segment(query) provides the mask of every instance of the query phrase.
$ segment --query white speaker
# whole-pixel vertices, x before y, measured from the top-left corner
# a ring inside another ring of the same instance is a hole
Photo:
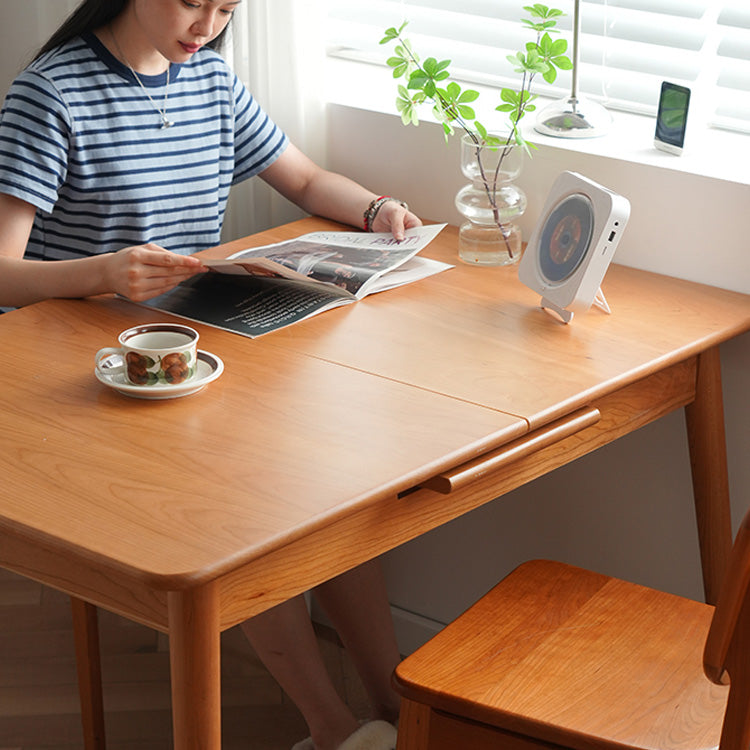
[[[533,232],[519,265],[519,278],[525,285],[542,295],[541,307],[557,314],[566,324],[571,321],[575,312],[585,312],[594,304],[606,311],[611,312],[601,291],[601,283],[621,237],[630,214],[630,204],[627,199],[574,172],[567,171],[560,174],[553,184],[538,222]]]

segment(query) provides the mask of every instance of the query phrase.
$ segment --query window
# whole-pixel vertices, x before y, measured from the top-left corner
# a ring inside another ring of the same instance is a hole
[[[709,125],[750,132],[750,4],[745,0],[580,0],[581,31],[578,76],[579,91],[612,108],[655,115],[662,80],[672,81],[692,89],[691,109]],[[384,64],[390,50],[378,44],[385,28],[410,21],[405,33],[421,56],[452,60],[452,76],[475,84],[518,86],[518,78],[505,57],[522,48],[529,36],[520,21],[530,0],[411,0],[329,0],[328,55]],[[567,13],[557,24],[561,34],[569,41],[569,52],[572,57],[573,0],[549,0],[548,4]],[[533,91],[556,98],[564,97],[571,89],[571,74],[562,72],[553,89],[536,77]]]

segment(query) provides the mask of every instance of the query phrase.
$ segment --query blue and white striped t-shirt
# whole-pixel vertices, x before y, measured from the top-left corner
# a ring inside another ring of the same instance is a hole
[[[185,255],[218,244],[230,185],[262,172],[285,150],[288,141],[216,52],[203,48],[184,65],[170,65],[166,115],[175,125],[160,130],[161,116],[127,67],[114,58],[93,34],[72,40],[40,58],[19,75],[8,93],[0,118],[0,190],[38,207],[25,257],[35,259],[62,259],[83,257],[150,241]],[[139,76],[159,109],[164,106],[166,76]]]

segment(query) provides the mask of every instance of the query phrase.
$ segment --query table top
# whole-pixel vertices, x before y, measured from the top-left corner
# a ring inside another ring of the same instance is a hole
[[[750,297],[615,266],[608,273],[604,287],[613,315],[594,310],[565,327],[539,309],[536,295],[518,282],[515,269],[457,267],[253,340],[199,324],[200,347],[223,358],[224,374],[197,394],[164,402],[127,398],[99,383],[94,375],[94,352],[113,343],[124,327],[166,317],[119,299],[51,300],[0,316],[0,343],[5,365],[0,375],[0,537],[55,551],[114,576],[123,574],[159,589],[179,589],[215,578],[269,552],[510,441],[612,390],[750,329]],[[337,224],[310,218],[206,252],[213,257]],[[455,263],[455,230],[448,227],[424,254]]]
[[[293,326],[274,333],[274,342],[291,349],[520,416],[534,428],[584,405],[594,398],[750,329],[750,296],[612,264],[602,286],[612,312],[611,316],[594,307],[567,326],[539,308],[540,296],[519,282],[517,266],[483,268],[456,262],[457,229],[449,226],[420,254],[457,265],[433,278],[366,299],[366,304],[350,306],[336,316],[319,316],[302,327]],[[367,331],[367,346],[362,346],[362,332]]]

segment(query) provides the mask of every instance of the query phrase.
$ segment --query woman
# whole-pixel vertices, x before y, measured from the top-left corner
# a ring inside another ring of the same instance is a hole
[[[363,214],[377,196],[342,176],[321,169],[299,151],[273,123],[210,46],[219,39],[240,0],[86,0],[53,37],[30,67],[18,77],[5,100],[0,136],[0,305],[19,306],[50,297],[79,297],[112,291],[138,301],[154,297],[203,269],[188,253],[217,244],[230,185],[257,175],[305,211],[361,227]],[[405,227],[418,225],[420,221],[397,200],[382,203],[368,228],[401,236]],[[44,258],[65,261],[52,264],[36,263]]]
[[[347,178],[319,168],[290,143],[214,51],[241,0],[84,0],[10,88],[0,121],[0,306],[21,306],[52,297],[78,297],[115,292],[136,301],[153,298],[205,268],[190,252],[218,244],[228,192],[232,184],[257,175],[307,212],[350,224],[403,237],[404,229],[421,223],[401,201],[380,198]],[[390,685],[390,675],[399,658],[380,569],[373,561],[319,587],[317,594],[351,653],[373,702],[373,720],[362,727],[337,695],[325,671],[304,601],[299,597],[245,623],[243,629],[265,663],[304,714],[312,736],[295,747],[322,750],[394,747],[398,700]]]

